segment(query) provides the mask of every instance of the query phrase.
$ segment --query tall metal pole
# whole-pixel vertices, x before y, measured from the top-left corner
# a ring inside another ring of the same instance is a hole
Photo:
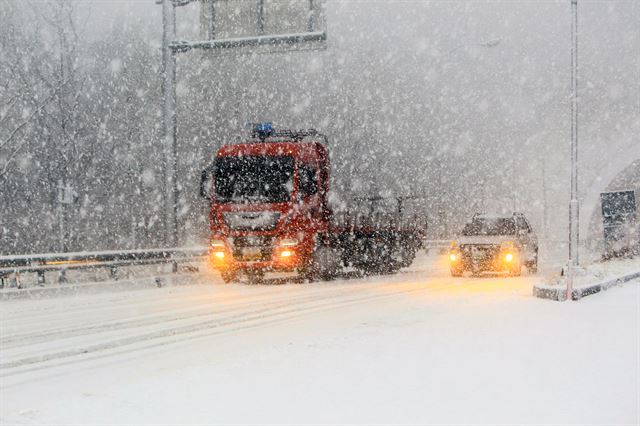
[[[309,0],[308,16],[307,27],[307,31],[311,33],[314,29],[315,25],[315,21],[314,4],[313,0]]]
[[[201,26],[203,29],[203,38],[207,40],[213,40],[215,37],[215,26],[216,18],[215,16],[216,12],[214,0],[209,0],[202,3],[203,12],[201,15]]]
[[[163,110],[163,146],[165,165],[164,187],[165,193],[165,247],[177,247],[177,204],[178,194],[176,174],[176,60],[174,52],[170,49],[170,43],[175,41],[175,6],[172,0],[162,0],[163,12],[163,43],[162,48],[163,64],[162,68]]]
[[[571,198],[569,208],[570,223],[569,229],[570,233],[569,238],[569,255],[567,285],[567,300],[570,300],[574,283],[575,269],[579,264],[579,213],[578,190],[578,78],[578,27],[577,6],[578,0],[571,0],[572,14],[571,37],[572,35],[571,82],[571,192]]]
[[[263,35],[264,33],[264,0],[258,0],[257,9],[257,31],[259,35]]]
[[[549,236],[548,233],[548,214],[547,197],[546,174],[546,162],[543,158],[542,165],[542,184],[543,206],[543,224],[542,228],[543,240],[547,240]]]

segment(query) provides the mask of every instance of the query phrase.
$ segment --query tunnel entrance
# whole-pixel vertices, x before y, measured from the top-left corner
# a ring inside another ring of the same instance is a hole
[[[600,194],[599,205],[594,209],[590,219],[588,240],[591,241],[592,249],[605,257],[635,255],[639,254],[640,248],[640,215],[639,211],[640,197],[640,159],[637,159],[619,173],[613,179]]]

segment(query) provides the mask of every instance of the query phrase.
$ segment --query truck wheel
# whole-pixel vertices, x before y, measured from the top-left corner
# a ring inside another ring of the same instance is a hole
[[[225,283],[230,283],[236,280],[238,275],[237,272],[233,271],[221,271],[221,275],[222,279]]]
[[[300,275],[306,280],[310,282],[319,281],[330,281],[336,278],[338,274],[338,270],[333,270],[321,269],[316,266],[318,265],[308,265],[300,271]]]
[[[398,272],[402,267],[402,263],[399,262],[394,260],[389,260],[391,261],[387,264],[382,273],[390,274],[394,274]]]
[[[326,246],[322,246],[315,249],[311,259],[301,272],[302,276],[309,281],[316,281],[320,280],[325,281],[330,281],[336,278],[340,273],[342,269],[342,253],[334,248]]]
[[[299,269],[299,274],[305,281],[312,282],[321,280],[319,272],[315,264],[310,263]]]

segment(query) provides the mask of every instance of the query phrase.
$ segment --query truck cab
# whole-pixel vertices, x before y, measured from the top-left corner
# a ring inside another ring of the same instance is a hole
[[[212,163],[202,174],[201,194],[210,201],[210,261],[213,267],[221,271],[224,281],[233,281],[242,271],[252,279],[260,279],[266,271],[292,271],[304,269],[309,263],[319,236],[328,231],[331,213],[327,201],[329,186],[329,160],[327,150],[323,143],[325,137],[313,130],[276,132],[270,124],[263,124],[255,128],[251,139],[242,143],[226,145],[218,150]]]

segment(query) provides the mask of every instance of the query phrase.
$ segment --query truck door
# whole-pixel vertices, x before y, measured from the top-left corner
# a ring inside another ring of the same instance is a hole
[[[318,166],[310,163],[300,163],[298,167],[298,180],[299,184],[298,193],[299,200],[304,212],[308,217],[310,219],[315,221],[321,219],[321,207],[317,199],[317,195],[319,190],[318,179]]]

